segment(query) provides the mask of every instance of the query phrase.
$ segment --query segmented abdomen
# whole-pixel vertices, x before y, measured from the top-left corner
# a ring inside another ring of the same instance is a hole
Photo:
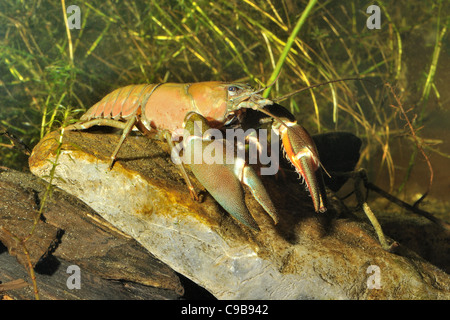
[[[80,119],[84,121],[96,118],[104,118],[117,120],[122,119],[127,119],[136,113],[139,107],[144,105],[157,85],[158,84],[143,84],[139,85],[130,85],[115,90],[107,95],[101,100],[89,109]]]

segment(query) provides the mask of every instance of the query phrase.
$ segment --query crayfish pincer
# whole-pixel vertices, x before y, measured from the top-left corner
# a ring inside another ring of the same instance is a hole
[[[205,118],[195,112],[191,112],[186,116],[185,125],[188,134],[184,142],[184,154],[185,162],[188,162],[192,171],[197,179],[223,208],[239,221],[252,229],[259,230],[259,227],[247,208],[244,199],[244,193],[241,184],[245,184],[251,190],[252,194],[259,203],[272,218],[275,223],[278,223],[278,216],[275,208],[264,186],[255,171],[247,164],[245,159],[236,157],[234,150],[231,155],[226,152],[235,148],[228,139],[213,139],[211,135],[207,133],[211,128]],[[194,158],[201,154],[204,160],[197,164]]]
[[[265,89],[255,91],[247,84],[212,81],[195,83],[167,83],[131,85],[117,89],[106,96],[93,106],[81,117],[80,122],[68,126],[65,130],[83,130],[95,126],[108,126],[122,129],[122,134],[110,160],[110,168],[112,168],[122,144],[132,129],[136,127],[144,135],[162,139],[168,143],[171,150],[175,148],[174,142],[181,131],[193,129],[192,123],[198,122],[204,124],[204,129],[219,128],[238,121],[244,109],[252,109],[267,113],[264,107],[272,105],[273,101],[264,98],[258,93]],[[234,159],[235,164],[197,164],[191,166],[193,173],[223,208],[245,225],[256,230],[260,229],[249,212],[244,203],[241,183],[248,186],[257,200],[277,224],[278,218],[275,208],[257,175],[240,157]],[[314,142],[304,128],[297,124],[293,119],[274,116],[274,124],[272,129],[278,133],[283,145],[287,158],[306,182],[316,211],[321,212],[325,211],[325,196],[320,187],[317,178],[320,162]],[[207,140],[204,136],[185,140],[192,144],[197,139],[205,147],[212,147],[218,150],[230,147],[225,140]],[[179,160],[177,164],[193,199],[200,200],[185,169],[183,162]],[[221,179],[226,182],[219,188],[216,182]]]

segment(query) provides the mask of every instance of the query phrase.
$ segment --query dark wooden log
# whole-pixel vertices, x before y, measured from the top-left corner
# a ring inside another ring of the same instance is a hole
[[[34,296],[28,271],[30,261],[36,272],[38,288],[41,297],[47,299],[175,299],[180,297],[184,290],[177,275],[166,265],[157,259],[134,240],[117,230],[81,201],[57,188],[47,195],[41,217],[38,213],[49,184],[31,174],[7,170],[0,173],[0,240],[7,249],[0,256],[0,291],[7,292],[8,296],[18,299],[28,299]],[[71,275],[66,272],[69,265],[74,265],[80,268],[82,289],[67,289],[66,281]],[[11,285],[2,288],[1,286],[21,278],[27,283],[26,287],[11,290]],[[34,219],[38,220],[33,231]],[[29,240],[23,241],[31,233]],[[28,253],[28,258],[24,251],[24,247]]]

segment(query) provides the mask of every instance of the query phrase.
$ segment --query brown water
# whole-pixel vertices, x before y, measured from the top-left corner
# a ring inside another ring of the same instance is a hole
[[[436,88],[440,95],[439,100],[432,90],[426,109],[422,130],[417,133],[419,137],[426,140],[431,148],[439,150],[442,155],[425,148],[426,153],[431,163],[434,175],[431,190],[424,204],[439,201],[445,207],[450,208],[450,70],[450,50],[449,37],[448,33],[443,42],[439,62],[434,81]],[[403,56],[406,82],[405,87],[410,91],[404,94],[407,98],[403,105],[405,109],[415,108],[409,114],[412,119],[413,114],[420,112],[416,106],[415,102],[420,100],[423,86],[418,81],[426,76],[421,74],[429,68],[436,34],[434,32],[426,34],[417,29],[403,40],[404,50]],[[416,162],[403,192],[399,195],[409,202],[417,200],[427,189],[430,177],[430,171],[423,155],[419,152],[416,158]],[[398,187],[405,177],[412,151],[411,147],[403,142],[394,143],[391,150],[395,165],[395,187]],[[385,169],[376,179],[375,183],[384,189],[389,191],[389,179]],[[446,215],[450,219],[450,209]]]

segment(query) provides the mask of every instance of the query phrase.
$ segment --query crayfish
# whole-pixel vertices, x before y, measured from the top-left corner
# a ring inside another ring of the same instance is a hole
[[[120,88],[107,95],[84,114],[79,122],[65,128],[71,130],[84,130],[96,125],[114,127],[123,130],[122,134],[110,160],[110,169],[114,164],[119,150],[125,139],[132,129],[136,128],[145,135],[165,140],[173,150],[180,150],[174,142],[183,137],[181,148],[185,151],[183,157],[194,161],[195,153],[185,157],[190,147],[197,143],[203,150],[207,148],[214,149],[217,156],[215,163],[197,163],[191,161],[190,168],[197,179],[220,205],[236,219],[252,229],[259,230],[258,225],[247,209],[244,200],[244,192],[241,184],[247,185],[255,198],[272,218],[275,224],[279,221],[275,208],[257,173],[249,165],[245,157],[236,156],[236,151],[230,155],[226,150],[236,145],[224,139],[215,138],[207,131],[239,126],[245,122],[245,110],[255,110],[270,117],[270,129],[277,133],[287,159],[306,182],[316,212],[326,212],[326,200],[321,173],[319,156],[314,141],[305,129],[296,122],[294,117],[284,108],[277,108],[273,101],[262,97],[259,93],[263,90],[254,90],[248,85],[237,83],[208,82],[186,84],[172,83],[133,85]],[[193,199],[199,199],[186,171],[183,161],[174,161],[178,166]],[[256,137],[249,134],[245,139],[251,145]],[[181,155],[175,151],[175,158],[181,160]],[[256,148],[261,148],[261,142],[255,141]]]

